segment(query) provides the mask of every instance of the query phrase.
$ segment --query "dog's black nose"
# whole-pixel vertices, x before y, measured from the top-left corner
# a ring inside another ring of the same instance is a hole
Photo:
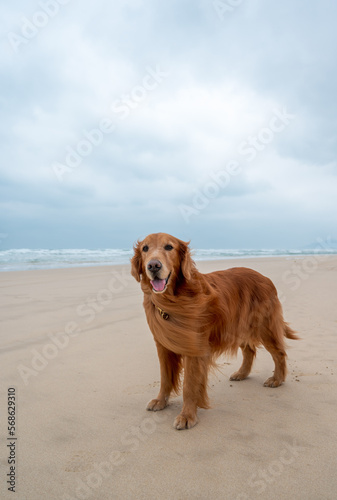
[[[150,261],[147,266],[147,269],[152,272],[158,272],[162,267],[162,265],[160,261],[158,260],[150,260]]]

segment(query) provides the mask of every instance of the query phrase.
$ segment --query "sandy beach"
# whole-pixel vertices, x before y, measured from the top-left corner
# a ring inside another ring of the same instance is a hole
[[[21,500],[126,499],[213,499],[246,500],[254,499],[335,500],[337,496],[336,454],[337,428],[337,308],[337,256],[291,257],[198,262],[198,269],[205,272],[237,266],[251,267],[271,278],[278,289],[283,305],[285,318],[301,337],[301,341],[288,341],[288,376],[285,384],[276,389],[264,388],[262,383],[272,373],[273,363],[269,354],[261,348],[249,378],[241,382],[229,382],[229,375],[240,366],[241,357],[219,359],[220,370],[209,378],[209,388],[212,410],[199,410],[199,423],[190,431],[178,431],[173,428],[173,422],[181,407],[182,397],[174,397],[164,412],[145,412],[146,403],[158,394],[159,366],[154,342],[143,312],[141,287],[130,275],[129,266],[10,272],[0,274],[1,298],[0,366],[1,386],[0,408],[1,466],[0,498]],[[8,388],[15,397],[15,435],[9,436],[7,417]],[[12,472],[16,493],[9,491],[10,455],[16,461]]]

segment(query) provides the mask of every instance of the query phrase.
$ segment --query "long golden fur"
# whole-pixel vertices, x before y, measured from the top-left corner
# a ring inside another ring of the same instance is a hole
[[[131,261],[131,274],[140,282],[144,297],[144,307],[148,323],[155,340],[160,363],[161,385],[158,397],[148,403],[147,409],[155,411],[165,409],[171,392],[178,392],[180,387],[180,373],[184,371],[182,412],[175,418],[174,427],[178,429],[192,428],[197,422],[197,408],[209,408],[209,401],[207,393],[207,381],[209,369],[214,364],[216,357],[223,353],[235,354],[240,346],[243,353],[243,360],[241,368],[231,376],[231,380],[240,381],[249,375],[258,347],[262,345],[270,352],[275,364],[274,375],[266,380],[264,385],[268,387],[278,387],[286,378],[286,355],[284,338],[294,339],[298,338],[283,318],[282,309],[275,287],[270,279],[251,269],[241,267],[204,274],[198,271],[191,257],[189,248],[187,243],[165,233],[157,233],[148,236],[134,246],[134,255]]]

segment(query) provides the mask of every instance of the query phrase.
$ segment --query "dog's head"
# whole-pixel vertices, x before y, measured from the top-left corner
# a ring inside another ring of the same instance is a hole
[[[178,281],[183,279],[186,281],[190,279],[194,264],[190,256],[190,251],[187,243],[180,240],[168,234],[162,233],[148,235],[143,241],[138,241],[134,248],[134,255],[131,261],[131,273],[138,282],[142,279],[142,285],[149,288],[153,293],[163,293],[173,288]]]

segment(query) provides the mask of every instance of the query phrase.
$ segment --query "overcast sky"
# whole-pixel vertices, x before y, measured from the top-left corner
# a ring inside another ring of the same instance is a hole
[[[168,232],[192,243],[193,248],[301,248],[319,238],[337,237],[337,106],[336,91],[337,3],[332,1],[290,0],[275,3],[268,0],[172,0],[168,2],[133,0],[97,1],[79,0],[20,0],[0,4],[2,34],[0,55],[1,121],[1,197],[0,248],[130,248],[135,240],[152,232]]]

